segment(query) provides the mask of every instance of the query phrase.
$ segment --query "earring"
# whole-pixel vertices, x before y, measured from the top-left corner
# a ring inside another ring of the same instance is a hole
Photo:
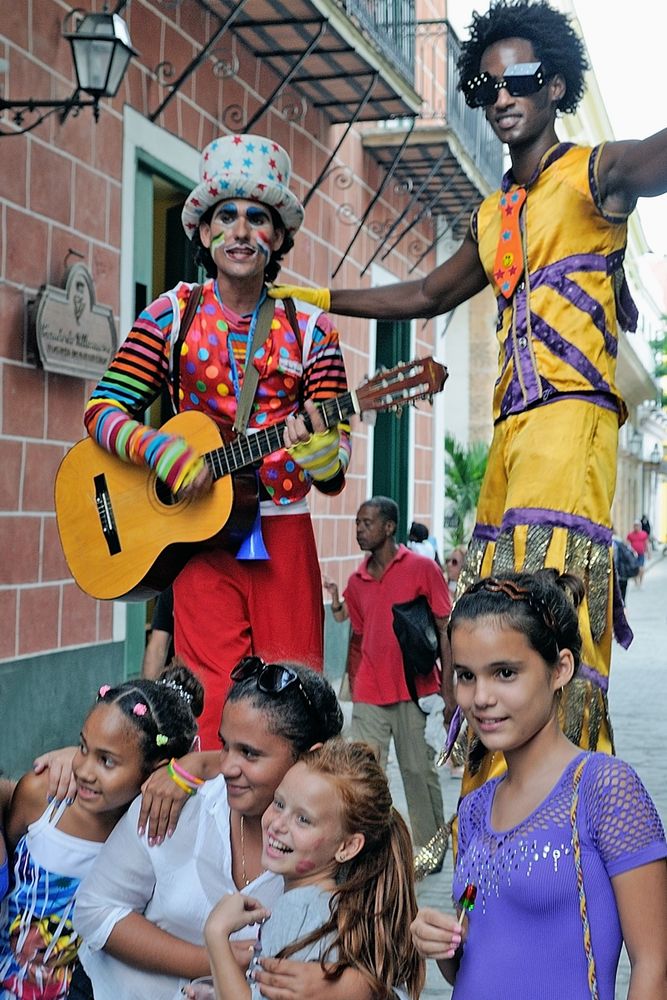
[[[335,860],[340,864],[344,863],[346,859],[344,854],[338,853],[335,856]]]

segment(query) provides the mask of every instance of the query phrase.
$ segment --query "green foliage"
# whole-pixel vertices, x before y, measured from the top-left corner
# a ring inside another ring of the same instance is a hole
[[[667,316],[662,316],[663,326],[662,334],[657,338],[650,341],[650,345],[654,359],[654,375],[657,379],[661,379],[667,376]],[[665,391],[663,390],[661,394],[662,398],[658,400],[664,408],[665,406]]]
[[[467,543],[473,515],[476,509],[482,482],[486,469],[488,457],[488,445],[478,442],[466,446],[462,445],[448,433],[445,437],[445,496],[449,500],[452,513],[451,522],[446,522],[448,542],[452,547]]]

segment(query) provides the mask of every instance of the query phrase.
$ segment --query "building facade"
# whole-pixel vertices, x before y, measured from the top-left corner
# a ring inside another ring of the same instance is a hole
[[[80,282],[89,318],[109,317],[120,340],[144,304],[182,278],[195,280],[179,218],[184,197],[198,180],[199,151],[217,135],[251,130],[282,143],[292,157],[294,189],[306,206],[306,221],[280,277],[302,283],[359,287],[423,276],[436,264],[444,235],[458,240],[473,204],[498,182],[501,158],[480,115],[471,117],[452,87],[456,37],[447,26],[443,1],[295,0],[287,5],[269,0],[120,0],[113,9],[126,23],[136,54],[114,99],[102,101],[97,124],[88,109],[32,111],[29,102],[68,100],[76,85],[63,25],[73,31],[78,17],[64,0],[9,5],[0,35],[0,82],[5,105],[0,116],[0,228],[0,373],[2,392],[0,422],[0,607],[6,624],[0,639],[0,698],[3,708],[0,763],[10,774],[24,768],[39,750],[76,739],[80,722],[98,687],[138,673],[148,610],[144,603],[96,602],[74,584],[59,545],[53,498],[55,473],[68,448],[83,435],[82,414],[95,374],[81,359],[91,346],[91,331],[81,332],[81,351],[68,348],[71,366],[52,364],[36,334],[35,311],[46,294],[76,315],[77,304],[67,282],[82,264],[92,283]],[[359,558],[354,533],[354,512],[373,491],[392,494],[402,508],[401,532],[413,517],[437,528],[442,523],[443,437],[448,401],[446,393],[397,416],[381,413],[374,426],[355,420],[353,459],[345,492],[338,498],[313,497],[312,505],[323,572],[343,585]],[[377,367],[432,353],[442,360],[442,321],[387,324],[341,318],[339,325],[351,387]],[[333,670],[344,654],[343,641],[328,622],[328,654]],[[84,12],[102,12],[102,2],[83,0]],[[56,324],[50,348],[61,351]]]

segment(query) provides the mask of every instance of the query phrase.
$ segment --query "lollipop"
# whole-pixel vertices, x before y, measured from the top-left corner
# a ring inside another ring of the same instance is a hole
[[[461,912],[458,919],[458,926],[461,927],[462,925],[465,913],[473,911],[478,888],[472,883],[467,884],[464,892],[459,901],[459,905],[461,908]]]

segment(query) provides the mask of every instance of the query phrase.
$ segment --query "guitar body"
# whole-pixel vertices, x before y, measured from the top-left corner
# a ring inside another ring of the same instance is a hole
[[[205,498],[176,500],[150,469],[121,461],[88,438],[79,442],[67,453],[56,474],[55,503],[59,535],[68,566],[80,588],[96,599],[146,600],[170,585],[191,556],[204,547],[223,546],[235,549],[253,525],[257,509],[257,479],[253,469],[218,478]],[[221,435],[214,421],[199,411],[187,411],[174,417],[163,426],[165,432],[183,437],[200,455],[221,447]]]

